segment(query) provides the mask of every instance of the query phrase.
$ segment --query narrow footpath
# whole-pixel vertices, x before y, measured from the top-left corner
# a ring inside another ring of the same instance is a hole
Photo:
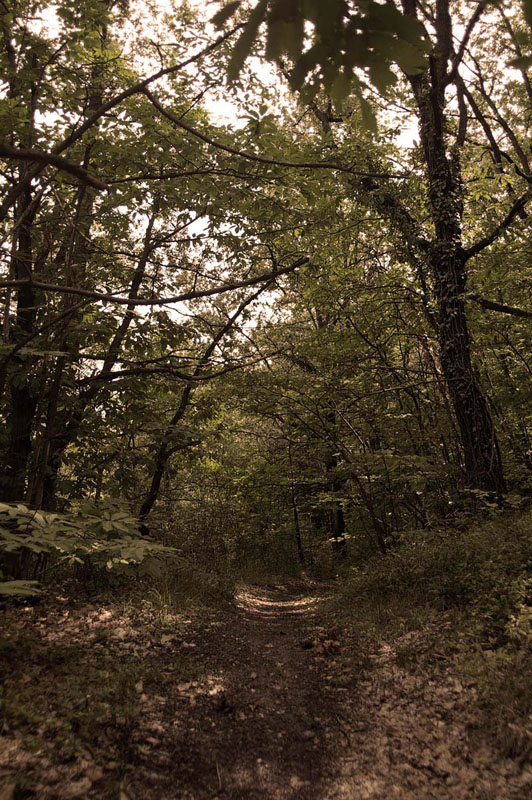
[[[396,665],[391,647],[384,645],[370,656],[345,631],[323,623],[320,611],[327,590],[310,594],[297,587],[248,588],[238,593],[236,614],[190,633],[187,652],[205,668],[205,678],[182,688],[176,714],[173,743],[159,752],[161,770],[153,776],[167,800],[200,800],[217,797],[232,800],[387,800],[391,797],[409,800],[480,798],[484,800],[529,800],[532,791],[532,771],[500,758],[478,737],[471,743],[471,705],[476,693],[451,678],[437,681],[426,675],[413,675]]]

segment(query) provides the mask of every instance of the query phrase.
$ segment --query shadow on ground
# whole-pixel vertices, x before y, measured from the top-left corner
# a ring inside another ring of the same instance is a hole
[[[285,587],[248,587],[238,592],[234,614],[206,629],[195,643],[194,657],[201,659],[210,674],[217,673],[216,690],[210,694],[197,694],[191,698],[193,712],[183,736],[176,736],[172,758],[181,766],[174,771],[176,797],[191,798],[223,797],[230,798],[325,798],[322,790],[330,761],[330,739],[340,736],[337,711],[323,681],[326,658],[319,659],[307,644],[308,638],[318,625],[317,615],[324,593],[302,594],[302,586]]]

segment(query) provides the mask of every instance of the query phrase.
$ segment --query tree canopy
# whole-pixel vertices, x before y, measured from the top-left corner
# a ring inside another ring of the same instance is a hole
[[[3,89],[0,122],[3,338],[0,373],[4,421],[2,501],[49,512],[75,513],[80,503],[117,499],[153,533],[176,505],[187,520],[224,495],[240,523],[211,534],[226,547],[247,530],[238,547],[263,547],[265,531],[303,563],[316,546],[332,541],[337,552],[367,546],[385,553],[403,529],[435,525],[474,506],[518,503],[531,492],[529,332],[532,304],[529,270],[530,132],[530,6],[507,3],[391,2],[262,2],[221,4],[214,16],[184,2],[140,9],[132,3],[91,0],[76,4],[5,0],[1,20]]]

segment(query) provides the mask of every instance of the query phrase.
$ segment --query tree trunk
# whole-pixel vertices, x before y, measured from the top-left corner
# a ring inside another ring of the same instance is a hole
[[[497,437],[490,412],[471,359],[471,344],[464,303],[462,297],[465,287],[465,273],[463,259],[458,252],[440,253],[435,256],[433,264],[439,314],[439,329],[440,361],[459,428],[468,486],[501,496],[506,490],[501,457]]]
[[[7,444],[4,459],[4,474],[0,489],[0,498],[7,502],[25,500],[25,494],[27,465],[31,451],[31,436],[37,401],[29,376],[29,357],[18,354],[14,359],[15,369],[10,381],[11,404],[7,419]],[[31,190],[27,190],[17,211],[23,220],[19,227],[17,242],[13,263],[13,273],[16,279],[26,279],[33,272],[32,230],[35,208],[32,204]],[[15,323],[10,341],[15,344],[33,331],[36,314],[36,299],[34,291],[31,286],[22,286],[17,293],[17,307]]]
[[[502,462],[496,434],[488,406],[471,359],[471,342],[463,297],[466,286],[466,258],[462,243],[463,190],[459,157],[459,150],[465,131],[461,123],[454,150],[447,151],[446,134],[450,127],[446,112],[445,90],[448,82],[448,65],[452,51],[452,31],[448,0],[439,0],[436,4],[436,46],[433,54],[429,56],[429,69],[421,75],[408,76],[417,106],[420,136],[424,156],[430,211],[435,234],[427,255],[432,275],[438,312],[437,326],[442,370],[457,420],[463,452],[466,480],[470,488],[489,492],[499,497],[506,491]],[[410,0],[402,0],[406,15],[415,15],[416,4]]]

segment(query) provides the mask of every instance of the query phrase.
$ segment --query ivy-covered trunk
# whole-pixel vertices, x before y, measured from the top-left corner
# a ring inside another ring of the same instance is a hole
[[[497,437],[490,412],[471,359],[471,342],[462,294],[465,287],[465,272],[463,258],[459,252],[453,251],[434,253],[432,262],[439,315],[438,335],[440,348],[440,361],[458,424],[464,457],[464,464],[468,483],[471,487],[500,495],[506,490],[502,464]]]
[[[448,148],[447,141],[451,127],[446,111],[445,91],[449,81],[448,65],[452,54],[452,34],[448,0],[440,0],[436,5],[436,49],[429,59],[429,68],[425,73],[409,77],[417,107],[421,142],[424,155],[430,210],[434,232],[427,258],[433,282],[437,313],[437,329],[440,351],[440,361],[459,428],[467,483],[471,488],[501,495],[506,489],[498,442],[490,412],[471,357],[471,341],[464,302],[467,274],[465,253],[462,242],[463,191],[459,155],[459,151],[465,132],[460,119],[456,148]],[[415,14],[415,5],[405,0],[404,5],[406,13]]]

